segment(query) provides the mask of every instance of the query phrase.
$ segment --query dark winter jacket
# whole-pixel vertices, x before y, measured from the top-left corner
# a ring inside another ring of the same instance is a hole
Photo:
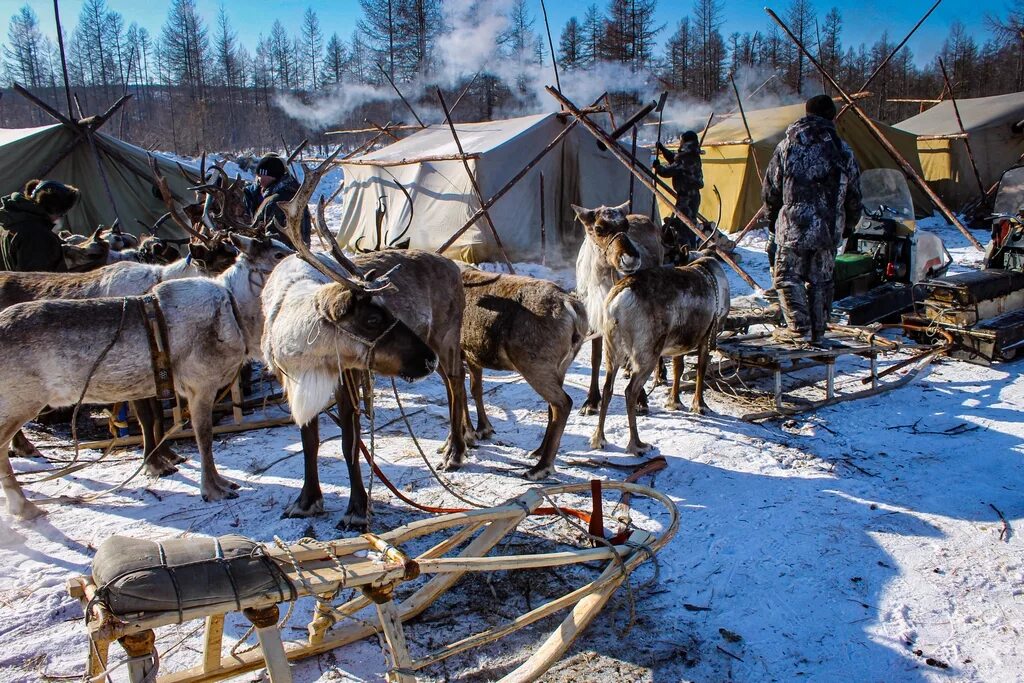
[[[693,198],[697,197],[699,202],[699,192],[704,186],[699,142],[695,141],[684,142],[676,154],[662,147],[662,151],[668,163],[664,165],[656,165],[655,170],[658,176],[671,179],[672,185],[677,197],[677,206],[690,203]]]
[[[267,232],[276,239],[281,240],[290,247],[294,245],[274,228],[274,221],[284,224],[285,218],[283,211],[276,204],[280,202],[286,202],[291,200],[299,188],[299,184],[291,174],[287,173],[264,191],[256,181],[246,186],[244,193],[244,202],[250,214],[256,218],[255,213],[266,198],[274,195],[278,196],[276,201],[264,211],[270,219]],[[306,245],[310,245],[311,229],[311,216],[306,208],[304,215],[301,230],[302,238]]]
[[[853,227],[861,215],[860,169],[850,148],[839,136],[833,122],[815,115],[809,115],[790,125],[771,158],[763,183],[762,196],[778,245],[805,251],[834,250],[839,246],[845,226]]]
[[[21,193],[17,192],[0,199],[0,266],[3,270],[27,272],[31,271],[52,272],[66,272],[61,240],[53,231],[54,224],[44,210],[37,204]]]

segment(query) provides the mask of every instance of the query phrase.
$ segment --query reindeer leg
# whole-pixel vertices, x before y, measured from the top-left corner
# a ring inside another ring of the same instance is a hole
[[[317,416],[301,427],[300,431],[304,462],[304,478],[302,488],[296,500],[289,505],[282,514],[282,518],[303,517],[309,517],[323,514],[324,510],[323,498],[319,480],[318,463],[318,453],[320,444],[319,431],[319,417]]]
[[[7,428],[0,432],[0,451],[0,486],[3,490],[6,498],[8,512],[11,516],[25,520],[29,520],[45,514],[43,510],[33,503],[27,500],[21,487],[16,479],[9,459],[7,446],[23,424],[34,417],[43,406],[39,405],[30,414],[31,406],[9,422]]]
[[[150,397],[147,401],[153,416],[152,429],[153,442],[157,444],[156,449],[159,454],[172,465],[177,465],[183,463],[188,459],[180,455],[170,448],[169,442],[164,441],[165,433],[165,423],[163,415],[163,407],[159,399],[155,397]]]
[[[695,414],[702,414],[710,410],[703,397],[705,378],[705,374],[708,363],[710,352],[710,340],[705,340],[700,346],[698,352],[695,386],[693,401],[691,408],[691,412]]]
[[[32,458],[41,458],[44,456],[27,437],[20,428],[13,438],[9,452],[17,457]]]
[[[667,373],[667,369],[664,357],[659,357],[655,378],[653,386],[656,387],[668,384]]]
[[[634,366],[634,371],[627,385],[625,392],[630,439],[626,450],[635,455],[640,455],[650,450],[652,446],[641,441],[637,430],[636,417],[638,412],[637,407],[639,396],[644,393],[644,385],[654,369],[655,363],[641,368]]]
[[[361,435],[360,415],[354,402],[352,393],[357,385],[356,371],[346,371],[343,373],[345,385],[340,387],[336,393],[336,400],[342,427],[342,444],[349,475],[350,485],[349,502],[345,513],[337,525],[338,529],[353,529],[366,531],[368,524],[368,498],[361,475],[359,443]]]
[[[685,365],[685,355],[672,356],[673,379],[666,404],[666,410],[676,411],[680,409],[681,405],[679,400],[680,390],[680,381]]]
[[[154,413],[152,402],[148,399],[131,401],[131,404],[140,425],[142,433],[145,469],[147,475],[153,477],[161,477],[171,475],[178,471],[175,465],[179,462],[169,457],[157,446],[163,437],[162,420],[162,411]],[[160,429],[156,428],[157,421],[161,422]]]
[[[549,418],[544,438],[540,447],[534,454],[539,456],[539,462],[524,475],[528,480],[537,481],[551,477],[555,471],[555,461],[563,432],[572,409],[572,400],[562,387],[563,378],[551,378],[544,384],[536,386],[531,383],[541,396],[549,402]]]
[[[467,398],[465,388],[465,370],[462,363],[461,350],[457,350],[449,355],[449,362],[454,358],[455,362],[439,365],[438,370],[444,379],[448,395],[451,427],[449,439],[444,450],[444,458],[442,462],[442,468],[446,471],[454,471],[461,467],[465,462],[467,442],[465,431],[468,427],[468,423],[464,422],[464,414],[467,409],[465,405]]]
[[[613,359],[611,353],[609,353],[606,362],[606,374],[604,386],[601,398],[598,424],[591,438],[590,443],[591,448],[596,449],[603,449],[607,448],[607,441],[605,437],[604,428],[608,407],[614,391],[614,383],[618,368]]]
[[[208,502],[234,498],[238,497],[237,484],[222,477],[217,471],[212,451],[212,412],[215,392],[188,395],[188,404],[196,440],[201,458],[201,487],[203,500]]]
[[[599,411],[602,397],[599,387],[599,381],[600,367],[602,360],[602,355],[603,343],[602,338],[598,337],[592,340],[592,369],[590,386],[587,398],[580,409],[579,414],[585,416],[592,415]]]
[[[487,417],[483,397],[482,374],[482,368],[469,363],[470,384],[477,411],[477,420],[476,435],[478,439],[483,440],[489,439],[493,435],[495,430]]]

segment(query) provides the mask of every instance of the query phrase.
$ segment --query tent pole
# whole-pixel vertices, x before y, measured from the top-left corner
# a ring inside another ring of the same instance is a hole
[[[714,111],[711,111],[704,127],[703,127],[699,142],[699,147],[703,147],[705,138],[708,131],[711,125],[713,119],[715,115]]]
[[[391,86],[398,95],[401,100],[409,110],[422,128],[425,128],[426,126],[417,114],[411,105],[404,96],[394,81],[380,63],[376,64],[380,71],[385,77]]]
[[[54,12],[56,24],[57,36],[63,76],[64,86],[67,103],[68,118],[73,117],[71,95],[65,49],[61,24],[58,0],[53,0]]]
[[[940,212],[967,238],[969,242],[979,250],[984,251],[983,247],[939,197],[934,192],[878,128],[874,122],[856,105],[854,101],[825,70],[809,52],[781,19],[771,9],[767,8],[765,10],[814,66],[825,75],[834,89],[849,105],[850,110],[860,119],[879,142],[899,165],[904,172],[929,198]]]
[[[544,0],[540,0],[540,3],[550,49],[552,64],[557,89],[561,91],[558,67],[549,23]]]
[[[546,147],[489,199],[456,231],[434,252],[440,254],[447,250],[464,233],[492,206],[531,170],[553,149],[565,138],[578,122],[575,118],[566,123],[564,127]],[[560,221],[562,213],[561,198],[565,191],[560,191],[558,216]],[[560,164],[559,175],[563,183],[565,174],[564,164]],[[603,96],[598,98],[595,102],[599,101]]]
[[[631,173],[629,181],[628,204],[628,213],[632,214],[634,205],[634,192],[635,178]],[[633,125],[631,139],[631,156],[636,159],[637,151],[637,127]]]
[[[514,268],[501,241],[499,234],[488,211],[484,208],[484,200],[481,190],[459,138],[448,108],[439,86],[436,91],[447,122],[458,150],[462,158],[462,162],[472,185],[491,233],[511,274],[515,274]]]
[[[917,23],[905,37],[886,57],[876,68],[859,89],[858,92],[864,92],[889,62],[904,46],[918,29],[940,4],[941,0],[937,0],[933,5]],[[846,103],[838,113],[835,119],[838,123],[839,119],[847,110],[852,104]]]
[[[964,136],[964,141],[968,157],[981,194],[985,195],[985,190],[971,146],[970,142],[970,138],[963,124],[956,99],[953,91],[953,87],[941,56],[938,59],[939,64],[960,131]]]
[[[91,125],[87,125],[85,129],[86,138],[88,142],[98,170],[109,202],[114,212],[115,218],[120,225],[126,225],[121,218],[110,186],[108,177],[102,163],[102,159],[94,138],[94,132]]]
[[[544,173],[540,172],[539,177],[540,181],[539,185],[540,213],[540,226],[541,248],[541,264],[546,267],[546,231],[545,210],[544,197],[545,199],[544,188]]]
[[[646,175],[642,173],[635,159],[628,158],[625,152],[611,139],[609,135],[588,118],[573,104],[559,92],[547,85],[546,90],[568,110],[597,139],[604,142],[607,147],[616,157],[639,181],[654,193],[656,199],[668,200],[664,191]],[[742,269],[730,254],[720,250],[716,250],[719,256],[749,285],[756,290],[761,289],[754,279]],[[675,207],[674,202],[670,202],[672,213],[703,242],[709,239],[692,220]]]
[[[462,100],[476,81],[480,74],[479,70],[473,77],[470,81],[463,89],[452,105],[451,110],[453,113]]]
[[[747,137],[748,150],[752,159],[759,182],[763,184],[763,175],[759,166],[753,144],[753,140],[752,136],[741,100],[740,94],[736,85],[733,73],[730,73],[730,80],[736,99],[738,108],[743,122]]]

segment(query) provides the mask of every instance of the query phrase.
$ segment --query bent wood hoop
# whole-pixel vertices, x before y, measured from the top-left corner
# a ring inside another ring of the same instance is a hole
[[[605,481],[602,488],[658,501],[669,518],[660,533],[637,530],[619,545],[538,554],[484,557],[546,499],[563,494],[588,494],[590,482],[532,489],[502,506],[452,514],[416,521],[382,534],[325,542],[303,540],[286,547],[265,546],[265,551],[294,585],[297,597],[318,597],[305,640],[283,641],[277,623],[279,593],[276,589],[238,601],[233,598],[188,609],[115,615],[96,596],[98,588],[89,575],[68,580],[69,593],[80,600],[86,613],[90,647],[87,672],[90,677],[106,677],[110,643],[117,639],[128,650],[134,664],[153,660],[153,629],[196,619],[206,619],[202,662],[196,667],[156,678],[163,683],[221,680],[266,667],[273,683],[291,683],[288,661],[304,659],[382,632],[390,651],[388,681],[415,681],[414,672],[463,651],[489,643],[559,611],[572,608],[564,620],[525,661],[501,680],[509,682],[534,681],[559,659],[594,618],[634,568],[657,553],[675,535],[680,521],[675,503],[657,490],[633,483]],[[509,622],[450,643],[418,659],[411,658],[405,644],[404,623],[427,609],[465,573],[563,566],[605,560],[608,565],[596,579]],[[222,656],[224,614],[241,610],[254,625],[262,646],[251,651]],[[450,528],[454,533],[413,559],[398,547],[411,540]],[[393,595],[396,586],[426,574],[433,576],[400,601]],[[328,601],[344,588],[360,588],[363,595],[336,607]],[[141,665],[128,668],[131,683],[141,683]],[[376,603],[376,624],[367,614],[355,619],[355,614]],[[450,557],[444,556],[465,544],[461,551]]]

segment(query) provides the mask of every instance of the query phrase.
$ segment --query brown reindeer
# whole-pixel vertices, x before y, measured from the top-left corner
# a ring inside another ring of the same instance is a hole
[[[524,476],[535,482],[553,474],[555,458],[572,406],[572,400],[563,388],[564,376],[587,335],[587,313],[582,303],[551,282],[527,277],[483,272],[469,266],[462,266],[462,279],[466,294],[465,314],[462,327],[461,345],[469,370],[472,394],[477,408],[477,438],[486,439],[495,432],[487,417],[483,400],[482,368],[515,371],[549,404],[547,426],[541,445],[531,454],[539,460]]]
[[[701,256],[685,266],[645,269],[623,279],[612,288],[607,300],[607,316],[602,336],[607,349],[605,382],[598,425],[591,439],[592,448],[605,448],[604,422],[613,391],[615,376],[620,365],[629,367],[632,372],[625,393],[630,439],[626,450],[635,454],[645,453],[651,446],[640,440],[636,424],[636,405],[645,383],[663,355],[673,356],[674,378],[667,405],[669,409],[677,409],[683,354],[698,353],[695,391],[691,409],[700,415],[707,407],[703,398],[704,378],[709,356],[719,329],[729,312],[730,290],[725,272],[714,257]]]
[[[647,216],[626,213],[628,202],[616,207],[601,206],[595,209],[587,209],[573,205],[573,209],[584,227],[585,238],[579,252],[576,267],[576,291],[587,311],[591,332],[599,335],[592,340],[592,371],[589,393],[580,411],[580,415],[593,415],[599,410],[601,399],[599,376],[602,354],[601,332],[604,328],[606,316],[605,299],[620,276],[634,273],[642,269],[661,266],[664,255],[660,232]]]

